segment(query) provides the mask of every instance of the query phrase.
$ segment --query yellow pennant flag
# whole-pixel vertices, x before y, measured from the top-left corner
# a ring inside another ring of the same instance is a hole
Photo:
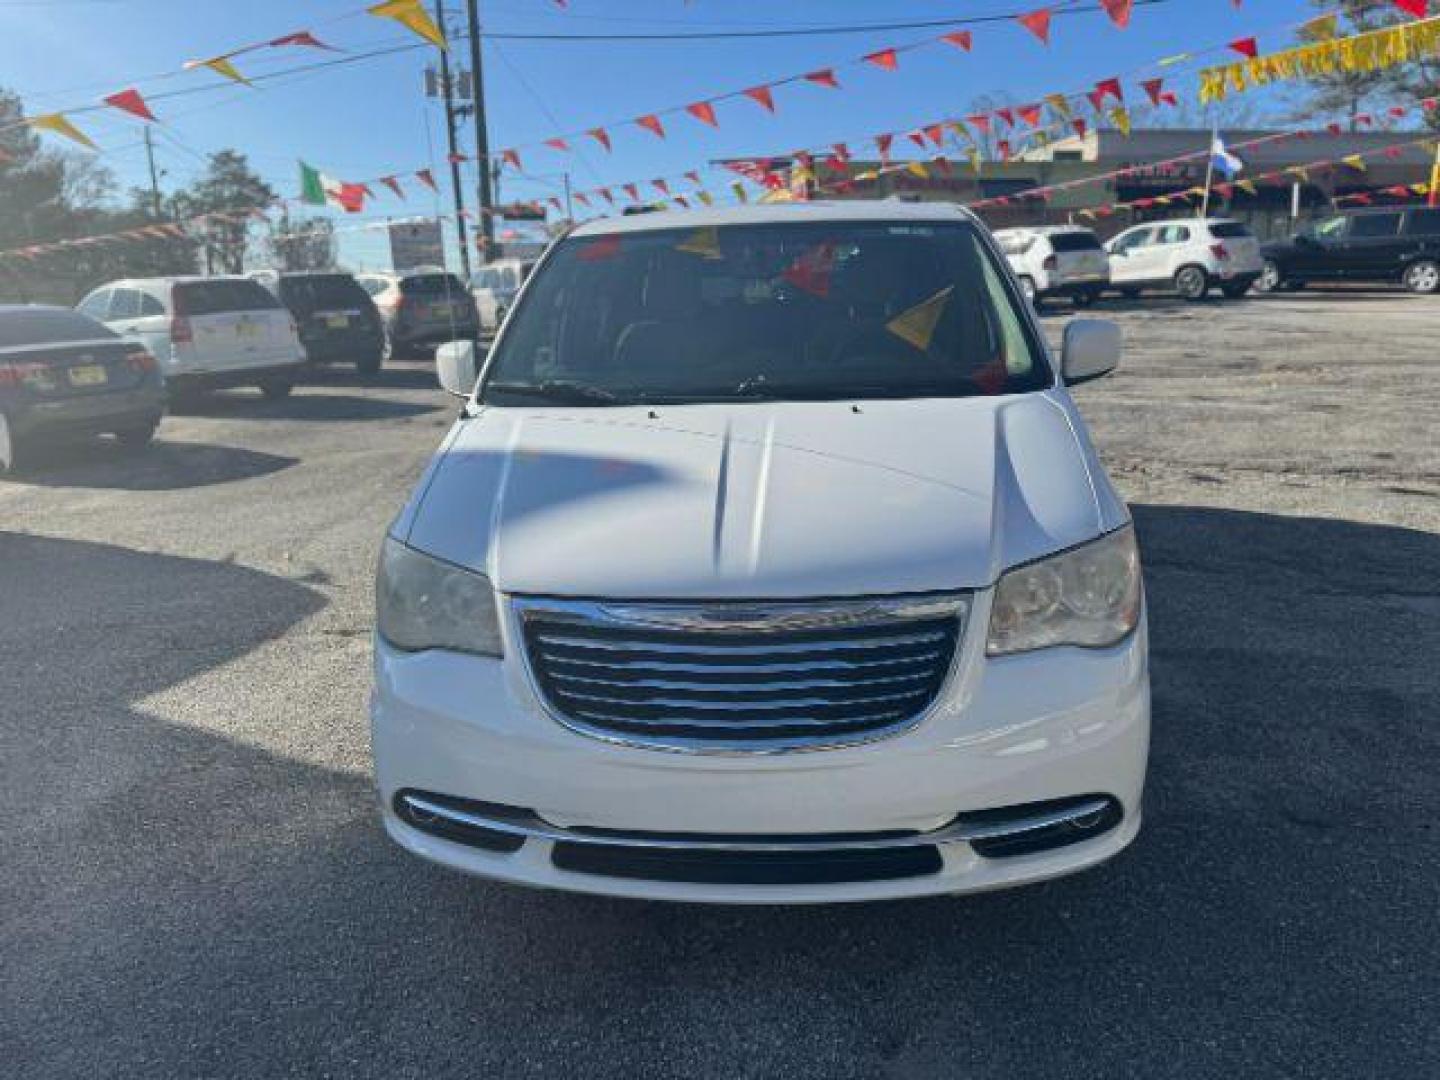
[[[1069,120],[1073,114],[1068,101],[1063,94],[1056,93],[1047,96],[1044,100],[1061,120]]]
[[[93,150],[99,150],[92,140],[76,127],[61,112],[30,117],[28,121],[30,126],[50,131],[64,136]]]
[[[1082,209],[1077,212],[1077,216],[1090,220],[1094,220],[1096,216],[1095,212],[1089,209]]]
[[[1192,59],[1191,53],[1182,53],[1171,56],[1159,60],[1157,66],[1166,67],[1182,63]]]
[[[1410,186],[1412,192],[1418,195],[1426,195],[1429,191],[1429,185],[1425,183],[1417,183]]]
[[[948,286],[926,300],[904,312],[887,323],[886,330],[922,351],[928,350],[936,328],[953,291],[954,286]]]
[[[1308,183],[1309,179],[1308,172],[1305,168],[1298,166],[1292,166],[1283,171],[1294,176],[1302,182]]]
[[[1320,16],[1305,23],[1299,28],[1302,35],[1306,36],[1313,40],[1327,40],[1335,37],[1338,31],[1338,17],[1334,13]]]
[[[929,178],[929,173],[924,164],[917,161],[911,161],[905,165],[906,170],[916,177],[924,179]]]
[[[982,158],[980,150],[975,147],[971,147],[966,151],[966,155],[969,160],[973,170],[978,175],[982,170]]]
[[[744,204],[748,202],[748,197],[747,192],[743,184],[737,181],[732,183],[731,187],[736,199],[739,203]]]
[[[241,74],[228,57],[221,56],[197,62],[201,66],[206,66],[225,77],[242,84],[251,85],[247,79]]]
[[[1155,199],[1155,202],[1160,205],[1169,205],[1173,198],[1169,196],[1163,196]]]
[[[724,257],[719,244],[718,233],[716,227],[704,227],[693,231],[685,240],[675,246],[675,250],[680,252],[699,255],[708,260],[718,260]]]
[[[878,170],[868,169],[857,173],[853,179],[858,182],[868,182],[877,180],[879,176]]]
[[[713,199],[708,191],[700,190],[695,193],[697,198],[706,206],[711,206],[713,203]]]
[[[425,9],[422,0],[386,0],[367,9],[369,14],[379,17],[391,18],[416,34],[440,48],[448,48],[444,34]]]
[[[1203,198],[1205,194],[1205,188],[1197,185],[1188,190],[1183,194],[1187,197],[1199,197]]]
[[[1122,135],[1128,137],[1132,129],[1130,116],[1127,109],[1122,106],[1115,106],[1110,112],[1110,118]]]
[[[1242,179],[1236,182],[1236,186],[1245,191],[1253,196],[1258,196],[1258,190],[1254,181],[1247,179]]]
[[[1355,170],[1363,172],[1367,170],[1367,166],[1363,158],[1360,154],[1354,154],[1341,158],[1342,163]]]

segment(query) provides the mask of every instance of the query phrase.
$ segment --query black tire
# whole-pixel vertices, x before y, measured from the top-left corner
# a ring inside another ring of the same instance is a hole
[[[1076,308],[1086,308],[1095,304],[1100,299],[1100,294],[1098,290],[1086,290],[1072,294],[1072,302]]]
[[[153,440],[160,422],[159,418],[117,430],[113,433],[118,443],[127,450],[137,450],[146,446]]]
[[[1264,293],[1271,293],[1279,291],[1288,285],[1281,267],[1273,260],[1266,259],[1264,262],[1261,274],[1254,284],[1257,291]]]
[[[1221,292],[1225,298],[1234,300],[1243,298],[1250,290],[1253,283],[1249,280],[1227,283],[1221,286]]]
[[[1426,258],[1414,261],[1405,268],[1402,280],[1407,290],[1413,293],[1424,295],[1430,295],[1440,291],[1440,263],[1433,259]]]
[[[295,388],[293,379],[286,377],[277,377],[264,380],[258,384],[260,390],[265,399],[269,401],[278,401],[287,398]]]
[[[384,361],[384,351],[378,349],[372,352],[363,354],[355,361],[356,372],[365,376],[373,376],[379,373]]]
[[[1210,288],[1209,277],[1201,266],[1187,265],[1179,269],[1175,274],[1174,285],[1176,292],[1188,302],[1198,302],[1204,300]]]

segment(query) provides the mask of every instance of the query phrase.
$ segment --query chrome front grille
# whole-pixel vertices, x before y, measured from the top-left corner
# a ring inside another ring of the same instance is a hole
[[[877,738],[908,726],[935,701],[951,668],[968,608],[968,596],[947,595],[876,600],[762,604],[613,604],[517,599],[514,604],[530,667],[538,689],[555,715],[572,727],[601,737],[663,748],[764,751],[838,745]]]

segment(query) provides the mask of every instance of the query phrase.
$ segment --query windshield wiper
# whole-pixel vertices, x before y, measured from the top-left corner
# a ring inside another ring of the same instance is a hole
[[[613,404],[621,401],[617,395],[604,388],[572,380],[556,379],[547,379],[537,382],[488,382],[483,389],[487,401],[491,392],[527,395],[544,400],[565,403]]]

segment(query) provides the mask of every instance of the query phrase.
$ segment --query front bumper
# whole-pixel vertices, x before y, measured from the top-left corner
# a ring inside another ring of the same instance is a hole
[[[516,883],[633,897],[735,903],[825,902],[979,891],[1056,877],[1099,863],[1125,847],[1138,832],[1149,734],[1148,648],[1143,626],[1111,650],[1055,649],[998,659],[983,657],[984,633],[968,632],[944,693],[917,725],[887,739],[843,748],[767,755],[671,752],[606,743],[563,727],[537,698],[515,641],[508,641],[504,662],[445,652],[406,654],[376,640],[376,686],[371,703],[373,748],[385,827],[394,840],[413,853],[456,869]],[[847,849],[872,843],[931,844],[940,864],[929,872],[875,880],[753,884],[722,880],[678,881],[584,869],[565,857],[579,834],[622,845],[659,838],[684,850],[736,845],[772,850],[789,840],[808,847],[841,836]],[[1092,838],[1032,853],[987,858],[965,830],[967,815],[1099,795],[1115,800],[1119,820]],[[489,825],[519,822],[519,844],[479,846],[417,827],[403,800],[428,794],[489,805]],[[988,625],[989,595],[979,593],[972,628]]]

